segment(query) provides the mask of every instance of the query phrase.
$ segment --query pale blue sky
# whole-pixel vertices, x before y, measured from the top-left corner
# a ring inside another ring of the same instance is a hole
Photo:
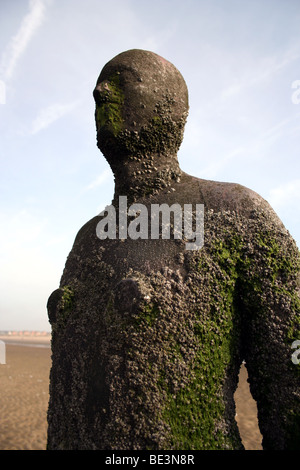
[[[190,110],[184,141],[179,153],[180,166],[188,173],[208,179],[237,182],[253,189],[269,201],[300,246],[300,165],[299,160],[300,126],[300,92],[293,104],[293,83],[300,78],[300,0],[61,0],[0,0],[0,131],[1,143],[0,258],[1,266],[0,329],[50,329],[47,318],[46,305],[48,296],[58,286],[65,262],[79,228],[112,201],[113,179],[108,165],[96,146],[92,90],[103,65],[118,53],[131,48],[148,49],[170,60],[181,71],[189,88]]]

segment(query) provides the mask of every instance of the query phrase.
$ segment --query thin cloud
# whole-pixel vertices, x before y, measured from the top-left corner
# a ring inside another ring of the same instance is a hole
[[[217,160],[202,170],[202,176],[208,178],[212,178],[217,177],[217,176],[222,168],[227,165],[233,160],[241,155],[245,154],[247,150],[245,147],[241,146],[234,149],[223,157]]]
[[[300,200],[300,180],[298,177],[297,179],[290,181],[270,190],[269,202],[276,208],[280,208],[289,204],[298,205]]]
[[[37,30],[41,25],[45,16],[45,2],[42,0],[30,0],[29,5],[30,12],[26,14],[22,21],[19,29],[16,35],[13,36],[3,55],[1,66],[1,70],[3,70],[3,78],[6,80],[10,79],[13,75],[19,59],[26,49],[30,41]]]
[[[111,171],[108,169],[106,169],[95,179],[88,185],[84,188],[84,192],[92,190],[100,186],[106,181],[108,180],[111,175]]]
[[[299,59],[300,55],[299,50],[300,46],[298,46],[286,51],[283,57],[279,59],[276,56],[272,57],[266,57],[254,67],[248,68],[248,74],[238,79],[230,86],[222,91],[221,98],[225,100],[239,94],[247,89],[269,80],[273,78],[275,74]]]
[[[33,135],[50,126],[54,122],[74,109],[79,103],[78,101],[64,104],[59,104],[59,103],[51,105],[41,110],[39,114],[33,122],[32,124],[32,128],[30,133]]]

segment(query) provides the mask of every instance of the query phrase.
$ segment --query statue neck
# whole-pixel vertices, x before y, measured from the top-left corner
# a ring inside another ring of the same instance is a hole
[[[133,201],[152,194],[158,194],[159,192],[168,188],[171,190],[173,184],[179,181],[182,172],[181,172],[177,158],[177,155],[152,155],[143,157],[127,157],[126,160],[115,160],[111,165],[115,179],[115,187],[114,202],[118,200],[119,196],[126,196]]]

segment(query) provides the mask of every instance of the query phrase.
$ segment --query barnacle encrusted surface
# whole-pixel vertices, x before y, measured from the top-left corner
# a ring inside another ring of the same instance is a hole
[[[48,419],[48,449],[164,450],[241,449],[242,445],[235,419],[234,397],[241,361],[246,361],[252,395],[257,402],[259,424],[265,449],[300,449],[300,365],[292,362],[292,342],[300,339],[300,255],[294,241],[267,202],[254,192],[238,184],[220,183],[191,177],[180,169],[177,157],[188,109],[187,89],[183,78],[173,65],[155,54],[145,51],[133,50],[119,55],[107,64],[101,73],[95,90],[98,145],[114,172],[115,182],[114,209],[118,212],[119,196],[126,196],[129,204],[136,202],[144,205],[150,217],[152,204],[179,204],[204,205],[204,246],[200,250],[188,251],[184,239],[99,239],[95,231],[102,216],[95,217],[80,229],[66,263],[59,289],[52,293],[48,302],[49,317],[52,327],[52,362]],[[116,220],[116,235],[120,231],[119,220]]]
[[[242,447],[235,419],[234,393],[241,360],[246,360],[253,395],[258,404],[260,426],[264,437],[264,449],[296,448],[299,444],[298,426],[299,406],[299,367],[291,362],[291,343],[299,337],[299,252],[289,234],[258,210],[254,210],[250,218],[245,219],[230,211],[217,212],[210,210],[205,213],[205,246],[199,251],[185,251],[181,245],[173,240],[162,241],[167,245],[176,244],[178,253],[173,255],[178,261],[177,270],[171,258],[169,265],[158,270],[132,269],[124,263],[116,268],[113,258],[115,240],[107,250],[93,234],[97,220],[92,221],[79,236],[69,257],[61,284],[70,286],[74,292],[73,309],[63,327],[53,333],[54,350],[52,380],[55,391],[52,398],[57,412],[49,415],[50,421],[59,419],[50,444],[55,448],[137,449],[238,449]],[[142,252],[155,250],[153,240],[135,241],[135,249],[142,258]],[[122,242],[122,253],[131,240]]]

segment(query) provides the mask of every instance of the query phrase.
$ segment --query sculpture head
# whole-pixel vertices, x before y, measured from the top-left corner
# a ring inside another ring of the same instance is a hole
[[[131,157],[155,155],[176,155],[182,141],[184,128],[188,112],[188,92],[184,79],[175,66],[155,53],[142,50],[134,49],[119,54],[105,65],[100,74],[94,92],[96,107],[95,115],[96,121],[98,146],[112,167]]]

